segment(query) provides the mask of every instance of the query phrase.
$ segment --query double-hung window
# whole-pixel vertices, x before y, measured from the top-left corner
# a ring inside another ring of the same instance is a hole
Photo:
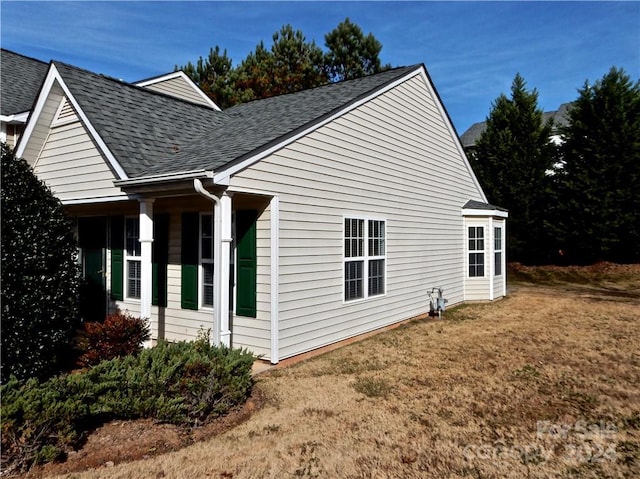
[[[349,301],[384,294],[386,281],[385,269],[386,257],[386,243],[385,220],[354,218],[345,218],[344,225],[344,300]]]
[[[125,223],[125,260],[126,264],[125,271],[126,294],[127,298],[136,299],[140,299],[141,291],[141,245],[139,239],[139,220],[135,217],[127,217]]]
[[[202,214],[200,218],[200,259],[201,269],[200,273],[201,295],[201,306],[206,307],[213,307],[214,299],[214,265],[213,246],[214,242],[213,217],[211,214]]]
[[[468,228],[469,272],[469,277],[484,277],[484,227],[471,226]]]
[[[495,276],[500,276],[502,273],[502,227],[494,227],[494,266]]]

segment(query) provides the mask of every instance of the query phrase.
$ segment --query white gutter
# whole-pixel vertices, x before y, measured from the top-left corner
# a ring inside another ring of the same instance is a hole
[[[202,168],[201,170],[153,175],[138,178],[118,180],[114,181],[114,185],[120,187],[140,186],[150,184],[166,181],[172,181],[187,180],[201,178],[212,178],[213,173]]]
[[[26,112],[9,115],[0,115],[0,120],[1,122],[10,123],[26,123],[27,120],[29,115],[29,111],[26,111]]]
[[[493,217],[508,218],[509,214],[507,211],[500,210],[494,209],[481,209],[467,208],[463,208],[461,214],[463,216]]]
[[[223,232],[227,233],[227,227],[223,230],[222,217],[224,213],[223,202],[221,199],[207,191],[200,180],[196,178],[192,180],[194,188],[197,193],[214,203],[214,323],[214,343],[230,347],[229,312],[229,268],[230,248],[231,238],[226,237],[231,235],[226,233],[224,239],[222,236]],[[225,201],[230,201],[230,197],[226,196]],[[222,263],[224,258],[226,258],[226,265]],[[226,277],[226,281],[221,280]]]

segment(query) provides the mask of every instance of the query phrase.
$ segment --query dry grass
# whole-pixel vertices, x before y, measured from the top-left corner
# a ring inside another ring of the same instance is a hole
[[[259,376],[258,384],[268,401],[245,423],[222,435],[167,455],[66,476],[76,478],[400,478],[445,477],[495,478],[550,477],[640,477],[640,276],[637,271],[617,282],[613,277],[570,283],[556,275],[547,277],[549,286],[515,284],[508,299],[490,304],[467,305],[448,311],[445,321],[415,322],[296,365]]]

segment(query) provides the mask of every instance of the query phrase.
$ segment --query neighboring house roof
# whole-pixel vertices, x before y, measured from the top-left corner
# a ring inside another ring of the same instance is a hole
[[[486,129],[486,121],[474,123],[459,137],[464,148],[476,146],[475,145],[482,134]],[[559,110],[544,112],[543,115],[543,121],[546,121],[551,118],[554,124],[554,129],[560,126],[566,126],[568,123],[568,111],[572,103],[562,103],[558,109]]]
[[[0,115],[7,116],[27,112],[31,109],[40,89],[49,67],[47,63],[1,48],[0,63]]]
[[[308,129],[413,72],[423,71],[422,65],[392,69],[378,74],[242,104],[224,111],[217,111],[111,78],[58,62],[52,62],[72,96],[127,175],[129,179],[201,170],[214,171],[260,153]]]

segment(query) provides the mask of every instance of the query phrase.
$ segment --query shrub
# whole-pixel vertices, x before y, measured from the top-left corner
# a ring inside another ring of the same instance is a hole
[[[1,382],[7,382],[12,374],[22,380],[31,377],[48,378],[71,365],[70,346],[78,324],[77,306],[79,271],[76,261],[76,244],[70,220],[66,216],[61,203],[41,181],[36,178],[28,164],[24,160],[16,159],[11,149],[2,142],[1,177],[2,182],[1,195],[1,294],[2,311],[1,332]]]
[[[104,322],[87,322],[83,324],[83,330],[80,348],[83,352],[78,359],[78,366],[85,367],[95,365],[101,361],[138,353],[141,349],[144,342],[150,339],[150,329],[146,320],[133,317],[127,312],[122,312],[118,310],[105,318]]]
[[[130,355],[105,361],[80,373],[55,377],[45,382],[32,379],[23,383],[14,378],[1,388],[2,454],[7,466],[24,470],[32,465],[62,457],[66,451],[75,446],[91,428],[113,419],[153,418],[160,421],[181,424],[196,424],[213,415],[221,415],[245,401],[250,394],[253,383],[251,372],[254,356],[244,350],[215,347],[204,341],[174,343],[161,342],[154,348],[142,350],[137,356]]]

